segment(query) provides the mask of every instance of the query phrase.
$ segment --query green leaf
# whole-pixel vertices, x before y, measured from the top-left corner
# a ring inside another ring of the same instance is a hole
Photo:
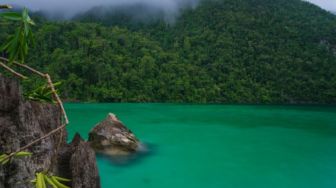
[[[63,83],[60,81],[58,82],[57,82],[53,84],[55,88],[56,87],[59,86]]]
[[[0,156],[0,164],[3,165],[7,164],[8,163],[10,159],[9,159],[7,154],[3,154],[1,155]]]
[[[21,151],[23,152],[19,152],[15,154],[15,157],[23,157],[30,156],[33,154],[31,152],[27,152]]]
[[[4,51],[6,49],[10,46],[11,42],[8,42],[6,43],[2,46],[0,47],[0,51]]]
[[[0,13],[0,17],[4,18],[5,19],[15,21],[21,21],[22,19],[21,14],[16,12],[2,12],[4,13]]]
[[[23,20],[27,20],[28,16],[29,18],[28,13],[28,9],[26,8],[24,8],[22,12],[22,16]]]
[[[8,163],[10,159],[8,158],[4,159],[2,162],[1,160],[1,165],[4,165]]]
[[[53,187],[54,188],[58,188],[56,184],[54,184],[54,183],[49,177],[45,175],[44,177],[47,183]]]
[[[25,93],[24,96],[30,100],[35,101],[51,103],[55,103],[53,96],[53,93],[49,85],[43,84],[45,85],[40,86],[37,88],[31,91]],[[54,85],[54,87],[58,87],[61,83],[62,82],[56,82]],[[57,93],[57,90],[56,91]]]
[[[17,29],[15,33],[8,40],[8,42],[5,42],[3,46],[1,47],[1,51],[5,51],[8,54],[10,62],[12,62],[15,60],[19,61],[23,64],[25,60],[28,53],[28,48],[29,44],[34,44],[33,40],[34,40],[32,32],[31,25],[35,25],[35,24],[31,18],[29,17],[28,10],[25,8],[22,12],[22,14],[21,14],[14,12],[9,12],[1,13],[0,16],[3,18],[5,18],[21,22],[21,24]]]
[[[65,185],[61,183],[53,176],[50,177],[52,178],[50,178],[55,185],[60,188],[70,188],[70,187]]]
[[[44,174],[42,173],[37,173],[36,176],[36,188],[46,188],[46,185],[44,179]]]
[[[56,176],[52,176],[56,178],[54,179],[57,179],[59,181],[69,182],[72,180],[70,179],[64,178]]]
[[[1,154],[0,156],[0,160],[1,160],[7,157],[9,155],[5,154]]]
[[[35,183],[36,187],[37,188],[47,188],[48,186],[54,188],[70,188],[70,187],[65,185],[59,182],[61,181],[66,182],[70,182],[71,180],[69,179],[56,176],[50,176],[45,173],[47,172],[39,172],[41,173],[36,173],[36,178],[33,180],[31,180],[31,183]]]

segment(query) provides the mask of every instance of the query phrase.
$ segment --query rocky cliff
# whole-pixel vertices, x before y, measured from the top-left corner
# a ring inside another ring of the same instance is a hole
[[[30,188],[35,186],[30,181],[35,178],[35,173],[48,169],[56,175],[72,179],[69,185],[74,188],[96,188],[100,187],[100,183],[99,178],[94,151],[90,148],[89,144],[84,142],[78,134],[70,144],[66,144],[66,130],[62,130],[64,135],[60,143],[60,152],[55,156],[55,150],[59,142],[59,133],[47,138],[28,149],[28,151],[33,153],[32,157],[16,158],[9,163],[0,167],[0,188]],[[61,125],[61,112],[59,108],[52,104],[43,104],[35,102],[26,101],[22,98],[20,87],[18,82],[12,79],[6,78],[0,74],[0,153],[10,153],[29,143],[34,140],[39,138]]]

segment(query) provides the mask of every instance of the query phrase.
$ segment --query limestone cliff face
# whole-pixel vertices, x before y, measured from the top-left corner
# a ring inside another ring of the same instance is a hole
[[[71,144],[66,144],[66,130],[62,130],[64,135],[61,144],[59,155],[55,157],[55,149],[58,143],[58,139],[59,133],[47,138],[27,150],[34,154],[30,157],[14,159],[8,164],[0,167],[0,188],[26,188],[35,187],[29,181],[34,179],[35,173],[47,169],[51,164],[51,170],[54,174],[72,179],[72,183],[68,184],[74,188],[96,188],[100,187],[98,171],[96,164],[95,154],[88,144],[81,140],[78,134]],[[22,96],[18,82],[12,79],[5,78],[0,74],[0,153],[10,153],[29,143],[34,140],[39,138],[57,127],[61,125],[61,111],[57,106],[50,104],[43,104],[35,102],[25,101]]]

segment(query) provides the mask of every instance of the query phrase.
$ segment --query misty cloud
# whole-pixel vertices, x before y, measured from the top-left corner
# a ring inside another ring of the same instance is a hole
[[[7,4],[12,4],[26,7],[34,11],[41,11],[46,12],[50,14],[59,14],[61,13],[64,17],[68,18],[78,14],[89,10],[94,7],[106,7],[110,8],[117,7],[133,6],[137,4],[141,4],[147,6],[151,8],[155,11],[160,11],[169,16],[176,15],[182,8],[189,7],[194,7],[198,4],[198,0],[5,0],[0,3]]]
[[[16,5],[26,7],[34,11],[41,11],[47,13],[51,17],[55,16],[56,17],[70,18],[76,15],[80,14],[89,10],[94,11],[98,16],[103,14],[123,11],[124,14],[127,10],[128,6],[132,12],[130,12],[132,17],[147,17],[156,18],[159,13],[162,17],[167,20],[173,20],[180,13],[181,9],[192,7],[196,7],[200,0],[4,0],[0,3],[7,4]],[[317,5],[327,10],[336,12],[336,0],[303,0]],[[134,11],[134,7],[141,7],[141,10],[137,11]],[[143,14],[145,10],[145,16]]]

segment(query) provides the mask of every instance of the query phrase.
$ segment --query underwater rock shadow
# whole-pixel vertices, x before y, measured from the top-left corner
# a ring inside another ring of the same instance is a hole
[[[102,160],[107,161],[111,164],[115,166],[120,166],[124,167],[133,165],[141,163],[143,161],[150,156],[155,155],[156,152],[158,147],[157,145],[149,143],[143,143],[143,148],[134,153],[132,153],[128,155],[119,155],[113,156],[102,153],[97,153],[96,156],[98,160]]]

